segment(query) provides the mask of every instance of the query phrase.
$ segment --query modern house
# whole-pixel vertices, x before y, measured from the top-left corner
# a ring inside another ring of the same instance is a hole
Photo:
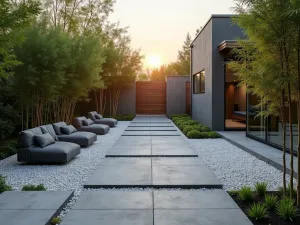
[[[233,15],[212,15],[201,31],[191,44],[191,114],[194,119],[204,124],[217,131],[240,130],[246,131],[246,136],[268,144],[278,148],[282,147],[281,124],[277,117],[270,117],[266,119],[257,116],[257,110],[252,107],[258,103],[257,97],[246,93],[246,87],[239,85],[239,81],[227,65],[228,61],[233,60],[231,52],[232,48],[237,47],[236,38],[245,38],[243,32],[237,25],[232,22]],[[295,148],[297,145],[297,124],[296,107],[293,114],[294,144]]]

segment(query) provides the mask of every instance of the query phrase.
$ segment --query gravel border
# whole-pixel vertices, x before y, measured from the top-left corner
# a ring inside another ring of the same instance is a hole
[[[244,186],[249,186],[253,188],[257,182],[266,182],[268,185],[268,190],[273,191],[278,190],[278,188],[282,186],[282,181],[283,173],[279,170],[263,161],[237,147],[223,139],[187,139],[188,141],[197,152],[200,160],[210,168],[221,181],[224,185],[223,190],[237,190]],[[287,178],[288,182],[290,178],[288,174]],[[296,179],[294,179],[294,183],[296,184]]]

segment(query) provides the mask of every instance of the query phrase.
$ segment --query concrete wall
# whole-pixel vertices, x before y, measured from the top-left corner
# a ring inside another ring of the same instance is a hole
[[[212,90],[213,88],[212,100],[213,104],[212,105],[212,130],[224,130],[224,121],[225,113],[224,115],[225,110],[224,109],[225,105],[224,97],[225,87],[224,82],[225,84],[224,65],[224,58],[226,56],[218,51],[218,47],[221,42],[225,40],[234,40],[239,37],[243,37],[242,30],[236,25],[232,23],[232,19],[227,17],[213,17],[212,20],[212,81],[213,85]]]
[[[190,76],[167,76],[166,81],[166,115],[169,116],[173,114],[181,114],[185,113],[186,109],[186,82],[190,80]]]
[[[123,88],[120,94],[119,104],[118,106],[117,113],[120,114],[136,114],[136,82],[134,81],[133,80],[130,84],[124,87]]]
[[[225,40],[233,40],[239,37],[243,37],[241,29],[235,25],[232,24],[232,20],[230,15],[213,15],[206,24],[200,33],[193,42],[192,45],[191,61],[192,61],[191,76],[205,69],[205,93],[199,94],[192,94],[192,118],[208,126],[214,130],[224,130],[224,119],[225,115],[224,102],[224,90],[225,86],[224,65],[224,55],[218,51],[218,46]],[[194,86],[191,83],[191,88]]]
[[[191,76],[203,70],[205,70],[205,93],[197,94],[192,94],[192,117],[196,120],[203,124],[208,125],[206,126],[212,127],[212,22],[211,19],[203,29],[200,34],[195,40],[192,45],[193,45],[191,55],[192,61],[191,72]],[[192,76],[191,77],[191,90],[193,93],[193,87]]]

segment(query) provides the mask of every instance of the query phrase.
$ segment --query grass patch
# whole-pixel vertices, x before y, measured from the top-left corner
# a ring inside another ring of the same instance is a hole
[[[46,189],[43,184],[38,184],[40,185],[27,185],[23,186],[22,191],[46,191]]]

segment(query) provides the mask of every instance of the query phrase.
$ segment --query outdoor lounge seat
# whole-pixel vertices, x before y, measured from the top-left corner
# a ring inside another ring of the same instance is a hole
[[[77,129],[79,131],[83,131],[90,132],[94,133],[98,135],[104,135],[109,132],[110,128],[109,126],[102,124],[96,124],[84,125],[83,122],[89,120],[85,117],[78,117],[73,120],[73,124]]]
[[[19,162],[36,163],[64,163],[68,162],[74,158],[79,154],[81,150],[79,145],[73,143],[56,141],[55,134],[52,125],[45,125],[47,126],[38,127],[20,132],[19,136],[18,145],[18,149],[17,158]],[[52,143],[44,147],[40,147],[36,140],[35,136],[41,136],[47,133],[51,135]],[[48,128],[50,131],[49,133]]]
[[[103,116],[102,115],[97,113],[96,111],[93,111],[88,113],[88,118],[89,118],[96,124],[103,124],[107,125],[111,127],[115,127],[118,123],[118,121],[116,119],[112,118],[103,118]]]
[[[59,141],[61,141],[75,143],[81,146],[82,147],[87,147],[97,141],[97,136],[95,133],[89,132],[77,131],[73,133],[69,134],[63,134],[61,128],[62,127],[67,127],[67,124],[64,122],[53,123],[53,127]]]

